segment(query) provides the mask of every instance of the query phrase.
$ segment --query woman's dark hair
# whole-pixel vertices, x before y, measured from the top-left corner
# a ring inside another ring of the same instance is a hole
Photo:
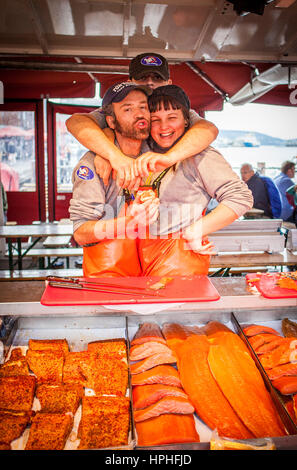
[[[189,110],[178,101],[178,100],[171,96],[165,95],[156,95],[152,94],[149,98],[148,101],[149,109],[151,113],[156,112],[162,109],[168,110],[172,108],[173,109],[181,109],[188,126],[190,118],[189,115]]]
[[[287,161],[283,162],[283,163],[281,167],[281,172],[285,174],[286,174],[290,169],[295,168],[295,164],[291,161]]]

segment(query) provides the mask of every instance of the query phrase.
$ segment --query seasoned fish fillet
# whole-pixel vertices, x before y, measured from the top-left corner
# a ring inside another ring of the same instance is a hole
[[[65,446],[67,438],[72,428],[73,422],[73,418],[68,414],[41,413],[39,411],[32,420],[29,436],[25,449],[26,450],[63,450]]]
[[[36,378],[30,375],[28,376],[20,376],[4,377],[0,378],[0,409],[16,411],[30,411],[32,407],[35,389],[36,382]]]
[[[0,442],[4,443],[9,444],[14,440],[21,436],[27,425],[30,423],[32,414],[31,412],[15,411],[6,411],[2,410],[4,411],[0,411]]]
[[[14,349],[16,350],[12,350],[10,358],[3,364],[0,367],[0,377],[10,376],[25,375],[29,375],[29,369],[27,361],[25,356],[23,356],[21,350],[18,348]],[[12,352],[15,351],[17,352]]]
[[[84,366],[89,366],[87,365],[93,364],[96,359],[97,355],[91,352],[87,351],[81,351],[77,352],[71,352],[66,355],[63,370],[63,383],[77,383],[86,386],[87,382],[86,376],[83,374],[83,370]]]
[[[36,375],[38,383],[48,382],[53,383],[62,383],[63,374],[64,354],[62,351],[42,350],[33,350],[29,349],[27,352],[26,357],[28,363],[31,371]]]
[[[80,439],[79,449],[91,449],[122,446],[128,444],[128,440],[129,424],[130,420],[129,411],[130,402],[128,397],[119,397],[106,396],[102,397],[84,397],[82,403],[82,415],[79,427],[78,436]]]
[[[98,353],[99,355],[103,355],[110,356],[121,359],[127,359],[127,353],[126,342],[124,338],[115,338],[117,339],[101,340],[88,343],[87,349],[91,352]]]
[[[39,350],[37,351],[46,350],[61,351],[65,353],[66,355],[69,351],[69,348],[68,343],[66,339],[51,339],[41,340],[33,339],[29,339],[28,345],[30,350]]]
[[[128,382],[128,367],[126,363],[119,359],[103,356],[99,357],[92,363],[85,363],[81,365],[81,369],[82,373],[86,379],[85,383],[87,387],[93,389],[97,395],[115,395],[124,396],[126,393]]]
[[[41,405],[41,411],[49,413],[65,413],[70,412],[74,415],[78,407],[84,393],[83,387],[79,384],[72,383],[74,384],[42,384],[37,387],[36,396],[39,400]]]

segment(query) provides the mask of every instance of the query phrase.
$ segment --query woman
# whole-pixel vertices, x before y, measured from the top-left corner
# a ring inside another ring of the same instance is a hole
[[[146,276],[151,275],[183,275],[208,274],[210,256],[213,252],[211,244],[202,245],[206,236],[230,224],[252,207],[253,203],[252,193],[244,182],[239,178],[219,152],[209,146],[206,150],[197,155],[175,164],[156,177],[152,183],[153,188],[158,191],[160,205],[159,209],[160,213],[158,221],[150,225],[149,234],[139,240],[138,250],[142,269],[142,275]],[[182,89],[174,85],[167,85],[156,89],[149,98],[149,106],[151,114],[151,148],[156,152],[165,152],[175,144],[183,135],[188,125],[190,105],[189,99]],[[135,160],[135,170],[143,174],[149,169],[150,154]],[[218,206],[206,216],[202,217],[209,202],[212,198],[218,201]],[[159,170],[163,166],[159,160]]]

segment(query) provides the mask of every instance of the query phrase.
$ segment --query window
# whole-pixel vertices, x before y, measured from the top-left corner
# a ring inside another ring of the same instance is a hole
[[[1,179],[6,191],[24,191],[28,192],[36,190],[35,165],[35,120],[33,111],[0,111],[0,159]]]

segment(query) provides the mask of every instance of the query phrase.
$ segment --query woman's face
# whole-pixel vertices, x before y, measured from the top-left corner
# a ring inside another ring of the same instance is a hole
[[[179,137],[181,137],[185,130],[186,122],[183,113],[181,109],[174,109],[170,107],[167,111],[163,107],[158,111],[151,113],[151,135],[154,140],[160,147],[164,148],[168,148],[172,146]]]

